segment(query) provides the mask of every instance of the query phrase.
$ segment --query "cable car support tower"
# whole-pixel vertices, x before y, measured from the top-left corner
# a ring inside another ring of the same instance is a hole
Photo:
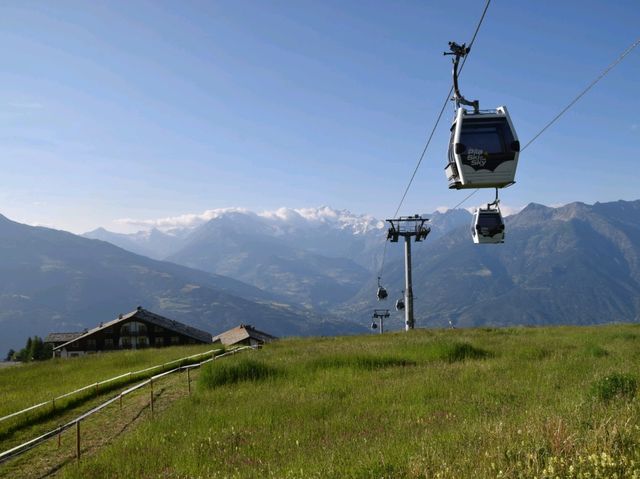
[[[414,216],[406,216],[393,219],[385,219],[390,225],[387,235],[387,239],[392,243],[398,243],[399,237],[403,237],[405,241],[405,330],[408,331],[414,329],[415,325],[413,303],[412,278],[411,247],[411,238],[415,238],[415,242],[420,242],[425,239],[430,232],[430,228],[424,224],[429,220],[417,215]]]
[[[374,312],[372,316],[373,321],[372,324],[372,329],[376,329],[377,327],[376,319],[378,319],[380,324],[379,333],[382,334],[384,333],[384,319],[389,318],[390,314],[388,309],[374,309]]]

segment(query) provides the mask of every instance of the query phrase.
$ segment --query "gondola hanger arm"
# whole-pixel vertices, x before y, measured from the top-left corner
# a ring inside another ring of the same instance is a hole
[[[456,108],[462,105],[470,106],[473,107],[475,113],[479,113],[479,101],[477,100],[470,101],[465,99],[460,92],[459,87],[458,80],[459,64],[460,58],[465,57],[470,51],[470,47],[466,47],[466,44],[460,45],[454,42],[449,42],[450,52],[443,52],[443,55],[453,55],[453,72],[452,70],[453,80],[454,95],[453,99],[456,103]]]

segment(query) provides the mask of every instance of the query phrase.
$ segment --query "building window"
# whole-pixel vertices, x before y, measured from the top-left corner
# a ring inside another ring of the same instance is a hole
[[[114,345],[114,343],[113,338],[105,338],[104,341],[104,347],[108,349],[112,349]]]
[[[171,339],[171,343],[172,345],[176,345],[179,344],[179,337],[177,336],[172,336]]]
[[[149,342],[147,337],[145,336],[141,336],[137,338],[137,341],[138,347],[144,348],[149,346]]]
[[[87,349],[94,350],[95,350],[97,345],[96,340],[97,339],[93,339],[89,338],[91,339],[87,339]]]
[[[164,346],[164,338],[159,336],[157,337],[155,337],[154,343],[156,347],[160,347]]]
[[[159,332],[163,332],[164,328],[163,330],[162,326],[156,325],[154,327],[154,332],[159,333]]]
[[[124,337],[120,337],[119,344],[120,347],[123,348],[127,348],[125,349],[131,348],[131,338],[126,336]]]
[[[144,323],[133,321],[123,325],[120,330],[120,335],[124,336],[147,335],[147,327]]]

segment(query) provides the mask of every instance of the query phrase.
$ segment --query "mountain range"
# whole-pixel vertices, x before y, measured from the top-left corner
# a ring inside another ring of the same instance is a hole
[[[0,348],[19,346],[27,335],[87,328],[140,305],[215,333],[240,322],[249,322],[276,335],[331,334],[365,331],[373,308],[390,308],[393,312],[386,327],[401,328],[403,316],[391,307],[403,288],[404,267],[401,244],[387,244],[382,281],[391,295],[385,303],[374,300],[385,239],[384,222],[372,217],[323,207],[316,209],[286,209],[260,214],[237,209],[216,211],[208,218],[193,225],[157,228],[126,235],[99,229],[80,236],[52,229],[22,225],[0,216]],[[502,245],[474,245],[469,238],[470,213],[462,209],[428,214],[431,233],[427,239],[413,248],[413,269],[416,322],[419,327],[535,324],[590,324],[617,321],[637,321],[640,317],[640,200],[590,204],[573,203],[557,208],[533,204],[506,218],[506,242]]]
[[[453,228],[446,235],[426,241],[414,250],[413,278],[417,324],[423,326],[486,326],[561,324],[594,324],[612,322],[640,321],[640,200],[590,204],[572,203],[557,209],[531,203],[519,213],[506,218],[506,242],[501,245],[475,245],[469,239],[468,226]],[[376,286],[373,279],[345,309],[352,314],[359,314],[364,318],[371,303],[370,297]],[[389,263],[385,274],[386,286],[393,285],[400,291],[405,271],[400,261]],[[399,317],[395,325],[402,325]]]
[[[323,207],[303,210],[283,209],[263,215],[237,210],[225,211],[194,228],[173,229],[169,232],[163,232],[155,228],[148,232],[140,232],[130,235],[115,234],[102,229],[86,233],[85,237],[104,240],[131,251],[213,273],[232,277],[277,295],[308,309],[325,310],[352,298],[369,278],[371,266],[380,254],[384,239],[381,234],[383,223],[365,215],[357,216],[345,211],[338,211]]]
[[[240,323],[250,323],[275,335],[300,334],[329,334],[345,330],[344,325],[333,324],[325,318],[286,302],[281,298],[255,287],[230,278],[135,254],[103,241],[87,239],[67,232],[15,223],[0,214],[0,348],[20,347],[28,336],[36,334],[43,336],[53,331],[80,331],[134,309],[139,305],[153,311],[215,333],[223,331]]]

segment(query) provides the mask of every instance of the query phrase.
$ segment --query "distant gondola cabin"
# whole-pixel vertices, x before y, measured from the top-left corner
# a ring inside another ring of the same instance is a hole
[[[118,317],[110,322],[102,323],[98,326],[82,333],[70,340],[54,347],[53,352],[54,357],[72,357],[104,351],[108,351],[195,344],[208,344],[212,342],[211,334],[177,321],[159,315],[138,307],[135,311]]]

